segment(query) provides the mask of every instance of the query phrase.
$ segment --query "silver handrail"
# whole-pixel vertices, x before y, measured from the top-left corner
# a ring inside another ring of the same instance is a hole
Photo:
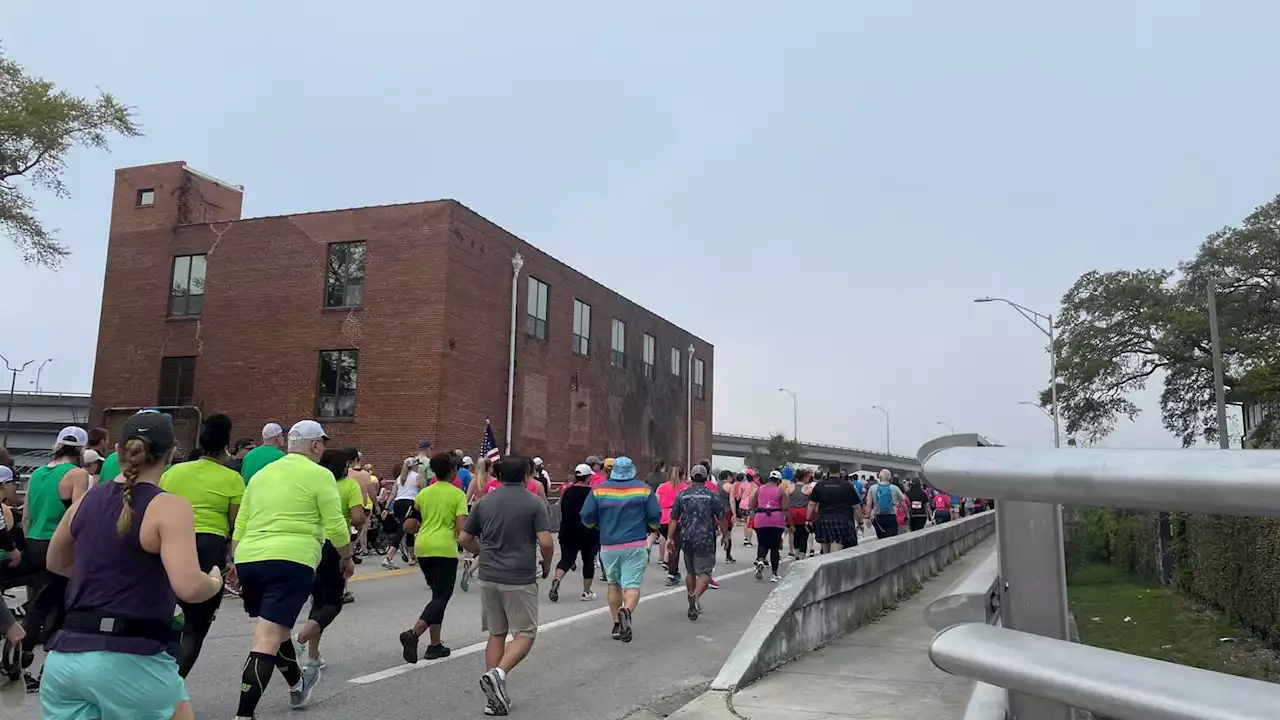
[[[1266,450],[1191,451],[1185,450],[1074,449],[1055,452],[996,447],[954,447],[938,450],[923,460],[923,471],[930,484],[958,495],[1014,501],[1253,516],[1280,516],[1280,451]]]
[[[994,624],[999,618],[999,559],[993,547],[989,556],[973,569],[960,578],[942,594],[928,604],[924,612],[925,621],[933,630],[942,630],[953,625],[972,622]]]
[[[1097,712],[1118,720],[1273,720],[1280,715],[1280,685],[1155,660],[976,623],[953,626],[936,635],[929,654],[935,665],[946,672]]]

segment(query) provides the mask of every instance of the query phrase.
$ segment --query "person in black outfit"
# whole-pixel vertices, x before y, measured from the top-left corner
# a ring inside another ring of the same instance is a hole
[[[914,480],[910,485],[906,495],[907,505],[909,513],[909,523],[911,531],[917,531],[924,528],[928,520],[930,500],[928,493],[923,488],[919,480]]]
[[[574,564],[580,554],[582,562],[583,588],[581,601],[590,601],[596,599],[596,595],[592,590],[595,568],[595,561],[599,548],[599,531],[588,528],[580,520],[581,510],[591,492],[589,484],[592,471],[589,465],[581,464],[575,468],[573,482],[560,488],[561,521],[558,533],[561,553],[561,558],[556,568],[547,598],[552,602],[558,602],[560,585],[566,573]]]
[[[814,528],[813,535],[820,545],[822,554],[856,546],[858,541],[856,529],[862,509],[856,489],[853,484],[840,477],[840,467],[838,463],[831,463],[826,474],[813,488],[807,510],[807,518]]]

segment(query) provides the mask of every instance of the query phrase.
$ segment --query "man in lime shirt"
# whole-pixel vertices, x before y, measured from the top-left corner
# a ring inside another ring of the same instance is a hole
[[[429,632],[430,642],[423,659],[432,660],[448,657],[452,651],[441,642],[441,627],[445,612],[454,589],[458,566],[458,537],[468,514],[466,495],[454,483],[457,466],[452,454],[441,453],[430,457],[429,464],[433,480],[415,496],[414,505],[406,519],[406,531],[417,532],[414,545],[419,566],[431,590],[431,599],[412,628],[400,634],[404,660],[416,664],[419,638],[425,632]]]
[[[264,425],[262,432],[262,444],[246,453],[243,459],[240,472],[246,485],[263,468],[286,455],[283,450],[286,446],[286,440],[282,426],[278,423],[271,422]]]
[[[274,671],[278,668],[289,685],[291,707],[298,709],[305,707],[320,676],[318,667],[300,668],[290,632],[310,595],[324,540],[328,538],[338,553],[344,578],[354,573],[347,515],[343,510],[333,473],[318,464],[328,439],[322,426],[314,420],[301,420],[288,431],[287,454],[257,472],[264,481],[247,485],[234,529],[232,551],[235,563],[228,576],[239,579],[245,612],[252,618],[257,618],[251,651],[243,669],[237,718],[252,718]]]

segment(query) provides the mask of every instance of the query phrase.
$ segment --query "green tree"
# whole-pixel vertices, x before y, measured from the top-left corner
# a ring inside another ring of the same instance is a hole
[[[769,437],[765,448],[753,448],[753,452],[744,459],[746,465],[766,473],[771,470],[789,463],[797,463],[800,458],[800,447],[797,442],[780,433],[775,433]]]
[[[141,135],[134,121],[133,110],[105,92],[90,100],[56,89],[52,82],[29,75],[20,64],[5,57],[0,49],[0,227],[13,241],[25,262],[56,268],[71,250],[56,240],[55,231],[47,229],[35,215],[35,204],[29,192],[34,189],[43,189],[58,197],[70,197],[62,178],[66,157],[76,147],[106,149],[111,133],[132,137]]]
[[[1094,442],[1111,433],[1118,417],[1135,418],[1140,411],[1130,397],[1155,377],[1163,383],[1160,402],[1163,425],[1187,447],[1200,438],[1213,443],[1218,436],[1206,289],[1210,279],[1220,280],[1216,292],[1226,388],[1266,397],[1280,397],[1280,234],[1280,196],[1247,216],[1240,227],[1227,227],[1207,237],[1194,258],[1179,265],[1177,270],[1128,270],[1084,273],[1064,295],[1057,323],[1059,334],[1059,400],[1066,433]],[[1048,389],[1039,398],[1046,408],[1050,401]]]

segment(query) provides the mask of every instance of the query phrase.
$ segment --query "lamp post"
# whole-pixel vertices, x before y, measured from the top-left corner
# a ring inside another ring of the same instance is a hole
[[[1057,387],[1057,354],[1052,316],[1040,313],[1003,298],[985,297],[973,300],[977,303],[1002,302],[1013,308],[1049,338],[1049,343],[1051,395],[1052,399],[1052,416],[1054,427],[1054,448],[1060,448],[1060,434],[1059,430],[1060,420]],[[1041,319],[1045,322],[1046,327],[1041,325]]]
[[[694,379],[693,375],[695,346],[691,344],[687,347],[688,353],[687,394],[687,423],[686,462],[685,467],[691,469],[692,467],[692,443],[693,409],[692,403],[693,397],[693,383]]]
[[[797,397],[795,392],[785,388],[780,388],[778,392],[783,392],[787,393],[791,396],[793,408],[793,441],[798,442],[798,404]]]
[[[15,367],[1,354],[0,359],[4,361],[7,370],[11,372],[11,385],[7,403],[6,414],[3,431],[3,439],[0,439],[0,446],[7,446],[16,382],[16,376],[27,368],[35,359],[27,361],[19,367]]]
[[[35,386],[35,392],[38,394],[41,388],[40,383],[41,376],[43,368],[46,364],[53,361],[53,358],[48,358],[39,365],[37,369],[37,375],[36,379],[33,383]]]
[[[884,408],[877,405],[873,405],[872,408],[880,411],[884,414],[885,418],[886,454],[891,454],[890,445],[890,416],[888,411]]]
[[[955,430],[954,426],[949,423],[942,421],[938,421],[936,425],[947,427],[950,433],[954,435],[955,434]]]
[[[509,456],[511,452],[513,420],[514,386],[516,357],[517,325],[518,287],[520,273],[524,264],[524,259],[521,254],[516,253],[511,260],[513,270],[511,292],[508,381],[505,432],[505,445],[504,456]]]
[[[1229,449],[1229,439],[1227,433],[1225,398],[1224,373],[1221,350],[1216,299],[1216,289],[1219,284],[1230,282],[1229,278],[1210,278],[1207,283],[1207,310],[1209,319],[1217,417],[1218,425],[1219,444],[1221,449]]]

